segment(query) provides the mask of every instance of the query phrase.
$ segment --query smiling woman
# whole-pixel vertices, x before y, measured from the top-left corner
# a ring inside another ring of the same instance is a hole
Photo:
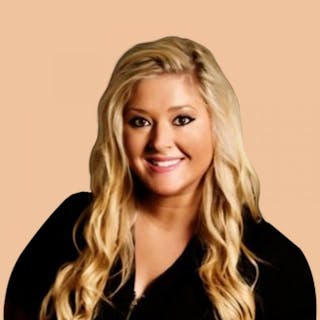
[[[259,209],[259,180],[244,150],[238,101],[232,88],[209,50],[195,41],[172,36],[136,45],[128,50],[118,61],[98,107],[98,136],[90,156],[91,192],[82,192],[71,195],[54,212],[29,243],[17,261],[8,284],[5,308],[5,319],[78,320],[143,320],[179,320],[257,320],[294,319],[315,320],[315,291],[311,272],[307,260],[299,248],[264,219]]]

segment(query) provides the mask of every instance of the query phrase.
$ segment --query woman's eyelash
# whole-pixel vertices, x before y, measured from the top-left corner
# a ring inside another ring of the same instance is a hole
[[[182,124],[182,126],[190,123],[196,119],[187,115],[180,115],[175,118],[176,119],[189,119],[187,123]]]
[[[141,125],[141,122],[140,124],[139,126],[138,122],[139,121],[139,122],[143,121],[147,121],[148,122],[147,120],[141,117],[133,117],[133,118],[129,120],[129,124],[134,127],[142,127],[146,125]],[[142,120],[140,121],[139,120]]]
[[[136,116],[129,120],[129,124],[134,127],[143,127],[147,125],[144,123],[148,122],[150,122],[142,117],[140,117]],[[176,119],[188,119],[188,121],[181,124],[177,124],[177,126],[183,126],[190,123],[196,119],[192,117],[187,115],[178,115],[174,120],[174,124],[176,121]],[[140,121],[140,125],[139,123]]]

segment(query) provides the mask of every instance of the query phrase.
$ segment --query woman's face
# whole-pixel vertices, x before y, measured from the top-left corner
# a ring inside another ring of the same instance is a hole
[[[169,196],[195,192],[202,177],[210,165],[213,155],[214,143],[211,130],[210,118],[203,101],[196,86],[194,78],[189,74],[164,74],[140,81],[124,112],[124,142],[130,168],[139,178],[148,190],[156,194]]]

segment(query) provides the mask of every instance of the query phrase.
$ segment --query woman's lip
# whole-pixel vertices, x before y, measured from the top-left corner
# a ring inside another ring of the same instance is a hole
[[[149,161],[151,160],[156,161],[168,161],[182,159],[185,157],[163,157],[157,156],[153,156],[151,157],[146,158],[148,162]]]
[[[153,164],[149,161],[146,161],[146,162],[148,166],[153,172],[160,173],[164,173],[169,172],[177,168],[183,160],[185,158],[177,158],[173,159],[171,158],[170,160],[179,160],[178,162],[172,165],[165,167],[160,167]],[[170,161],[169,160],[165,160],[168,161]],[[154,159],[153,157],[152,160]],[[164,161],[163,159],[162,161]]]

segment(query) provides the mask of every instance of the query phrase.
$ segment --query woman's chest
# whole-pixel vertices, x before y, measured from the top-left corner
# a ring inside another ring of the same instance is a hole
[[[114,308],[103,301],[100,305],[100,309],[95,320],[109,319],[112,320],[142,320],[147,319],[158,320],[162,319],[171,320],[181,319],[192,320],[213,320],[212,305],[207,296],[200,280],[196,275],[190,275],[187,277],[182,276],[182,274],[178,275],[173,279],[168,276],[159,278],[149,286],[144,296],[135,299],[133,287],[133,274],[126,283],[113,298]]]

